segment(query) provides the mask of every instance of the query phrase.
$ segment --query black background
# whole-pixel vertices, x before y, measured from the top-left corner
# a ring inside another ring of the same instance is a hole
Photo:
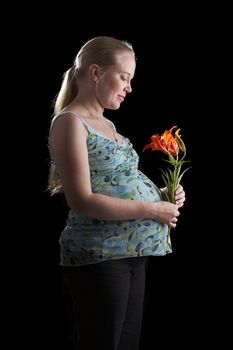
[[[8,81],[10,87],[14,86],[14,99],[8,94],[9,101],[8,108],[14,116],[11,134],[15,140],[13,173],[12,180],[13,194],[10,198],[10,217],[7,221],[13,235],[13,242],[8,243],[14,253],[9,257],[9,249],[6,248],[7,262],[12,268],[8,277],[13,304],[10,320],[14,319],[18,330],[18,339],[32,348],[43,346],[69,350],[65,337],[66,315],[67,305],[63,305],[63,295],[59,262],[59,235],[65,224],[67,209],[59,198],[50,198],[46,190],[49,160],[47,140],[53,101],[60,88],[63,73],[70,67],[80,47],[89,39],[98,35],[108,35],[131,42],[137,55],[136,73],[132,83],[133,91],[118,111],[107,111],[106,115],[114,122],[119,132],[130,138],[139,156],[144,171],[157,185],[162,186],[159,168],[165,166],[159,153],[148,151],[142,154],[142,147],[149,142],[152,134],[160,133],[174,125],[179,126],[187,149],[187,158],[191,161],[192,169],[185,174],[182,183],[186,192],[186,203],[182,209],[177,228],[172,231],[173,254],[167,256],[152,258],[149,265],[142,349],[148,349],[147,344],[179,345],[187,348],[202,341],[208,343],[211,337],[212,329],[216,327],[215,316],[220,307],[210,296],[219,282],[219,274],[213,248],[213,232],[208,225],[206,199],[210,193],[208,172],[210,161],[202,145],[217,107],[217,101],[211,93],[213,89],[212,84],[217,73],[212,74],[218,27],[212,23],[210,13],[201,9],[154,10],[145,7],[136,14],[126,10],[104,12],[100,5],[84,9],[63,6],[54,13],[38,7],[27,9],[31,15],[21,16],[13,24],[14,34],[8,45],[13,63],[8,62],[14,73],[14,83]],[[14,60],[17,55],[17,66]]]

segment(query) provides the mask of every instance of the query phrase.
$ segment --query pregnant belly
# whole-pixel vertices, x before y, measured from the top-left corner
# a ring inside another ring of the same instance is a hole
[[[129,171],[119,174],[107,175],[103,177],[99,178],[95,178],[92,182],[92,190],[96,193],[100,193],[119,198],[125,199],[129,199],[151,201],[160,201],[161,197],[158,189],[154,183],[146,176],[141,172],[133,173]]]

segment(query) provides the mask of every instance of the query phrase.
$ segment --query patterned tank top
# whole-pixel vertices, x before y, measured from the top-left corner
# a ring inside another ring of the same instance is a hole
[[[168,226],[151,219],[115,220],[99,220],[88,217],[70,210],[66,224],[66,226],[62,232],[59,240],[61,256],[60,264],[64,266],[73,266],[90,264],[112,259],[118,259],[131,257],[150,256],[161,256],[172,252],[170,237],[168,235]],[[140,200],[155,202],[162,200],[158,189],[153,182],[138,169],[139,158],[130,140],[122,135],[123,143],[119,144],[114,141],[107,138],[100,134],[88,125],[81,119],[88,133],[88,138],[87,143],[89,162],[91,183],[93,193],[100,193],[105,195],[123,199]]]

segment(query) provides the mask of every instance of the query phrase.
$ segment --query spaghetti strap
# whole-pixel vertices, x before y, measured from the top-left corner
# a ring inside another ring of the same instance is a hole
[[[99,132],[93,128],[81,118],[79,118],[82,122],[85,128],[87,129],[88,133],[91,133],[95,135],[99,136],[104,139],[113,142],[119,146],[125,145],[125,137],[122,135],[118,133],[121,137],[122,141],[121,143],[118,143],[112,139],[109,138]],[[116,131],[116,129],[114,125],[111,121],[106,118],[112,128]]]
[[[120,143],[116,143],[114,140],[107,137],[102,134],[89,125],[83,118],[78,116],[75,112],[71,111],[67,111],[63,109],[63,110],[57,113],[54,117],[51,123],[49,134],[49,139],[51,134],[51,133],[54,123],[57,119],[58,118],[66,114],[72,114],[74,115],[80,120],[90,136],[90,133],[93,134],[97,135],[105,139],[113,142],[119,145],[125,145],[125,138],[124,136],[119,134],[121,136],[122,142]],[[109,120],[110,119],[105,118],[112,128],[116,131],[116,129],[114,123]]]

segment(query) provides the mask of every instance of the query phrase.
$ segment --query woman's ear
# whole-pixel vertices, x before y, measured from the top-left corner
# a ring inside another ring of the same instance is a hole
[[[98,81],[100,74],[100,67],[96,64],[92,64],[89,68],[90,75],[93,81],[94,82],[98,82]]]

